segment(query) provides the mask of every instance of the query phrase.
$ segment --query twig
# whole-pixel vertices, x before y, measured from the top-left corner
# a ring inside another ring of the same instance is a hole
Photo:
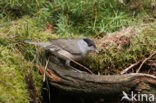
[[[38,1],[39,0],[35,0],[38,6],[40,9],[40,5]],[[39,8],[39,12],[39,13],[41,17],[42,13]]]
[[[136,66],[141,62],[141,64],[137,70],[136,69],[136,73],[138,73],[143,65],[147,60],[151,59],[151,56],[152,58],[154,54],[155,56],[156,52],[155,50],[149,57],[144,59],[145,60],[141,60],[131,65],[127,68],[120,72],[120,74],[124,74],[131,69]]]
[[[124,74],[131,69],[139,64],[141,61],[139,61],[131,65],[127,68],[120,72],[120,74]]]
[[[145,11],[142,4],[140,0],[138,0],[139,4],[140,7],[143,12],[145,12]]]
[[[156,60],[149,60],[145,63],[148,65],[152,67],[156,68]]]
[[[61,55],[67,58],[76,64],[82,67],[86,70],[92,74],[95,74],[93,72],[86,67],[79,63],[67,56],[63,55]]]
[[[156,60],[148,60],[148,63],[156,63]]]
[[[35,65],[39,67],[38,68],[43,76],[42,72],[43,74],[44,72],[46,76],[50,78],[52,78],[52,75],[47,72],[46,70],[42,69],[42,67],[37,65]],[[43,67],[43,64],[42,65]],[[47,68],[48,68],[48,67],[47,66]]]
[[[67,6],[66,15],[66,25],[68,25],[68,8]]]
[[[46,71],[49,61],[49,57],[48,59],[45,66],[44,70]],[[46,75],[44,71],[43,82],[45,82],[45,79]]]
[[[140,9],[144,12],[145,12],[144,8],[140,0],[134,0],[135,2],[139,4]]]
[[[139,67],[136,71],[136,73],[138,73],[143,65],[146,61],[152,58],[152,56],[156,54],[156,52],[155,50],[152,54],[151,53],[149,57],[144,59]]]
[[[40,6],[40,5],[38,1],[39,0],[35,0],[38,6],[39,8]]]

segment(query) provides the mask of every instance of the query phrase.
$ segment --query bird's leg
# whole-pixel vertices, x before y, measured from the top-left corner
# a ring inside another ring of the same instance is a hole
[[[70,60],[66,60],[66,65],[74,70],[74,71],[79,72],[84,72],[82,71],[81,71],[75,68],[70,65]]]

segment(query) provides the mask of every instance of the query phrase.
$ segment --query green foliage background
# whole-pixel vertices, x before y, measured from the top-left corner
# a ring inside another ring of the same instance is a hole
[[[89,35],[96,36],[101,33],[105,34],[108,32],[112,32],[118,30],[123,27],[136,24],[136,23],[141,22],[143,20],[138,18],[143,15],[146,17],[145,14],[149,14],[151,1],[152,2],[154,2],[154,0],[142,0],[142,4],[145,8],[146,13],[141,11],[139,7],[134,10],[132,10],[129,6],[130,1],[125,2],[125,4],[122,4],[118,2],[118,0],[87,0],[56,0],[52,1],[48,0],[6,0],[4,1],[0,1],[1,13],[1,17],[7,16],[7,17],[16,19],[21,17],[24,15],[34,16],[37,17],[42,24],[46,24],[49,23],[53,25],[56,33],[61,35],[68,34],[79,34],[87,36]],[[43,26],[45,25],[40,25]]]

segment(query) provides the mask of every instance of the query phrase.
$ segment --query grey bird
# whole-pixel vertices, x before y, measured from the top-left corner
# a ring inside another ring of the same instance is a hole
[[[96,47],[95,43],[91,40],[87,38],[82,38],[80,39],[48,39],[51,41],[48,43],[40,42],[24,41],[24,43],[32,44],[40,46],[44,48],[49,51],[56,56],[65,60],[66,60],[66,65],[69,66],[70,66],[70,61],[72,61],[68,58],[70,58],[77,61],[78,60],[79,60],[85,57],[89,53],[92,51],[94,51],[98,53],[99,52],[96,48]]]

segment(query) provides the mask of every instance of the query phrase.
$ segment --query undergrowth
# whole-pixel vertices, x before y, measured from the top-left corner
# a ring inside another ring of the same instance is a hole
[[[0,1],[0,13],[1,13],[0,17],[4,18],[5,17],[8,19],[16,19],[20,18],[24,15],[28,15],[32,17],[35,16],[38,20],[38,22],[41,22],[41,27],[44,28],[46,24],[50,24],[52,25],[55,32],[56,33],[60,35],[64,35],[77,34],[81,35],[98,37],[101,33],[103,37],[106,33],[116,31],[122,28],[123,27],[127,27],[131,25],[136,25],[136,23],[141,23],[144,21],[148,21],[148,18],[152,17],[152,15],[149,15],[151,11],[151,3],[155,2],[153,1],[155,0],[141,0],[141,2],[137,1],[128,1],[123,4],[121,2],[120,4],[118,0],[104,0],[106,1],[98,0],[53,0],[55,1],[47,0],[7,0],[3,1]]]

